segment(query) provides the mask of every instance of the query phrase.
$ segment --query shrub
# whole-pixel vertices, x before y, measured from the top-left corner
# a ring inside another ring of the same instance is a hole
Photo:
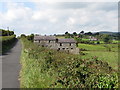
[[[98,42],[97,40],[97,44],[100,44],[99,40]]]
[[[20,76],[21,88],[117,88],[118,83],[118,79],[116,73],[109,65],[109,64],[100,60],[99,61],[97,57],[93,57],[92,59],[85,60],[87,59],[80,59],[82,58],[78,55],[68,54],[64,52],[58,52],[55,50],[51,50],[47,48],[41,47],[39,47],[33,43],[24,38],[22,38],[23,51],[22,52],[21,61],[22,67]]]

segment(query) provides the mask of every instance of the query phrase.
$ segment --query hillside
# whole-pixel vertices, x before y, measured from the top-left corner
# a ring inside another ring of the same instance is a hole
[[[98,33],[103,34],[115,34],[120,33],[120,32],[110,32],[106,31],[102,31]]]

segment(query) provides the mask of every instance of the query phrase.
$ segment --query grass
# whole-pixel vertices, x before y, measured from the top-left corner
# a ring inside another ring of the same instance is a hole
[[[20,87],[23,88],[49,88],[51,84],[55,82],[56,81],[57,73],[58,72],[54,73],[51,72],[55,72],[54,71],[50,70],[49,71],[44,73],[45,72],[41,72],[42,69],[43,71],[45,66],[46,68],[45,59],[46,58],[48,57],[48,58],[50,57],[46,55],[47,53],[47,51],[50,52],[48,51],[50,50],[46,50],[43,48],[38,48],[38,46],[33,44],[34,43],[29,42],[28,44],[29,45],[27,46],[32,45],[30,48],[29,46],[27,50],[26,47],[27,48],[25,44],[24,45],[25,41],[23,44],[23,40],[22,42],[22,46],[23,50],[22,48],[21,62],[22,66],[20,74]],[[35,55],[34,57],[32,53],[31,56],[30,55],[29,57],[30,51],[28,52],[26,51],[33,48],[34,48],[33,50],[35,51],[34,55]],[[62,59],[57,57],[61,57],[61,56],[58,56],[62,54],[60,54],[58,55],[55,57],[59,59]],[[60,88],[61,87],[65,88],[63,87],[65,86],[58,85],[60,86],[56,86]],[[65,57],[67,56],[64,53],[62,56]],[[49,74],[49,73],[53,73],[51,74],[53,75]]]
[[[116,52],[109,52],[95,51],[84,51],[84,52],[86,55],[81,58],[86,58],[84,59],[89,58],[91,58],[95,56],[99,58],[98,59],[102,60],[103,61],[108,62],[110,66],[111,66],[115,69],[117,70],[118,68],[118,53]]]
[[[113,40],[112,44],[113,43],[119,43],[119,41],[117,40]]]
[[[22,41],[22,48],[21,63],[22,67],[20,73],[20,87],[23,88],[87,88],[102,88],[104,87],[109,88],[113,88],[117,87],[117,76],[116,72],[105,62],[95,59],[88,60],[83,59],[82,60],[80,55],[69,54],[64,52],[59,52],[55,50],[52,50],[47,48],[39,47],[33,43],[23,38]],[[97,85],[96,83],[97,81]],[[102,82],[102,86],[101,84]]]
[[[119,41],[117,40],[113,40],[112,43],[118,44]],[[84,38],[81,39],[84,41],[90,41],[90,39]],[[105,42],[101,40],[100,41],[99,40],[100,44],[105,44]],[[99,41],[94,41],[94,43],[97,43]]]
[[[83,44],[79,44],[78,47],[81,48],[88,50],[86,51],[81,51],[86,54],[81,57],[84,58],[91,58],[95,56],[96,56],[101,60],[108,62],[113,68],[117,70],[118,68],[118,44],[103,44],[95,45]],[[110,51],[109,51],[107,47],[111,48],[110,49]]]
[[[91,40],[90,39],[82,38],[82,40],[87,41]]]
[[[87,44],[80,44],[82,43],[78,44],[78,47],[81,48],[91,51],[105,51],[107,49],[105,47],[101,47],[101,45],[97,45]]]
[[[42,87],[46,88],[44,87],[48,88],[49,87],[51,83],[53,83],[54,80],[55,82],[55,75],[50,76],[47,72],[46,74],[40,72],[41,69],[40,64],[39,62],[35,61],[36,60],[32,58],[28,58],[28,56],[26,52],[25,54],[22,50],[22,58],[21,59],[22,69],[20,73],[20,78],[21,76],[20,80],[21,82],[20,83],[20,87],[23,88],[44,88]]]
[[[100,41],[99,40],[100,44],[104,44],[104,41]],[[97,43],[99,41],[94,41],[94,43]]]

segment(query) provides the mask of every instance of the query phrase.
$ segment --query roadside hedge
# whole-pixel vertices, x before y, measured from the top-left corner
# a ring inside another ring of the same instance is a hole
[[[14,35],[10,36],[1,36],[0,39],[0,43],[2,47],[1,48],[1,53],[0,51],[1,54],[7,51],[15,41],[16,40],[16,36]]]
[[[22,43],[22,49],[21,64],[22,66],[20,74],[20,87],[23,88],[118,88],[118,79],[117,72],[110,66],[109,66],[107,62],[103,62],[102,60],[97,60],[99,59],[95,57],[90,59],[82,59],[80,55],[78,55],[68,54],[64,52],[60,52],[46,48],[38,46],[24,38],[21,39]]]

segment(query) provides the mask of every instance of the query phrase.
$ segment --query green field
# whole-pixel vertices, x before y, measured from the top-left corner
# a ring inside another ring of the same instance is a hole
[[[82,58],[91,58],[96,56],[97,58],[98,56],[98,59],[108,62],[113,68],[117,70],[118,68],[118,44],[102,44],[96,45],[82,44],[80,43],[78,46],[78,47],[87,50],[85,51],[81,51],[86,55],[82,55]]]
[[[104,41],[98,41],[101,43],[96,45],[88,44],[84,44],[82,43],[78,44],[78,47],[84,49],[88,51],[81,51],[86,54],[81,57],[84,58],[91,58],[95,56],[96,56],[101,60],[108,62],[113,68],[117,70],[118,68],[118,44],[105,44]],[[113,40],[112,43],[118,43],[118,41],[117,40]],[[84,39],[81,40],[88,41],[90,40],[88,39],[82,38]],[[58,38],[64,38],[64,36],[58,36]],[[97,43],[97,41],[94,41],[94,43]]]
[[[119,41],[117,40],[113,40],[113,43],[119,43]]]
[[[82,40],[87,41],[91,40],[89,39],[81,38],[83,39]]]

